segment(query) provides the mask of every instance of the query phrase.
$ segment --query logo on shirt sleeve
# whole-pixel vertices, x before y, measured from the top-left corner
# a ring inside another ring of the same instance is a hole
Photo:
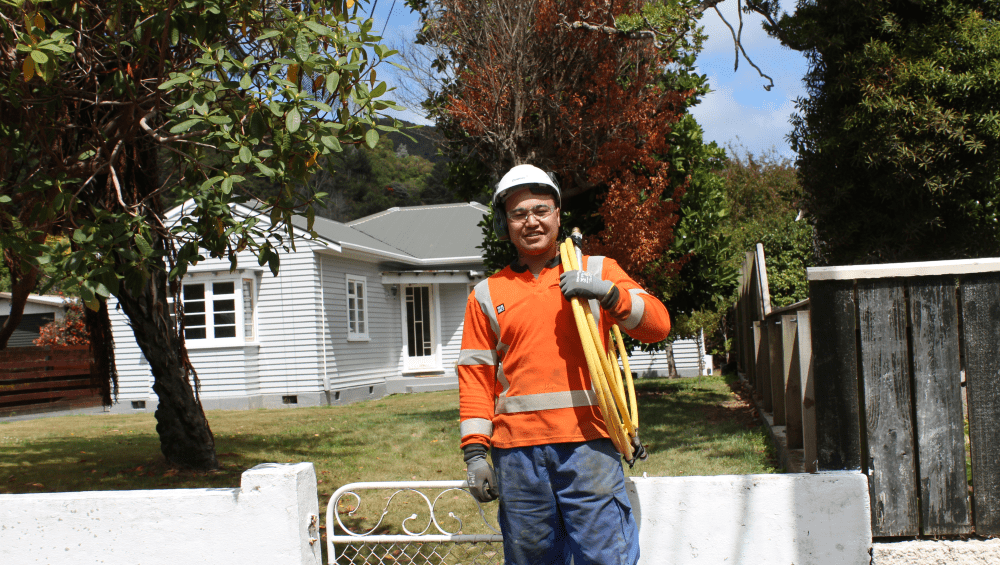
[[[505,307],[504,304],[500,304],[500,305],[496,307],[497,313],[500,314],[504,312],[505,311]]]

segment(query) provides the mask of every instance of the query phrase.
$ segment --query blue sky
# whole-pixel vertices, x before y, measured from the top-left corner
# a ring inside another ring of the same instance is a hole
[[[805,95],[802,80],[808,64],[802,54],[782,47],[778,41],[767,36],[760,28],[760,16],[744,15],[743,44],[747,53],[764,73],[773,77],[775,85],[768,93],[762,86],[768,83],[742,58],[738,70],[733,72],[734,48],[729,30],[714,11],[708,11],[701,20],[709,37],[698,60],[698,71],[708,75],[712,90],[692,112],[705,131],[705,141],[715,141],[721,145],[735,145],[756,154],[773,149],[785,157],[795,157],[785,138],[790,130],[789,117],[794,111],[795,98]],[[384,41],[392,46],[412,41],[418,25],[418,18],[399,0],[376,0],[374,17],[377,30],[385,28]],[[736,3],[730,0],[720,4],[720,10],[734,28],[738,25]],[[399,118],[419,123],[429,123],[416,113],[405,112]],[[787,0],[782,5],[792,9],[792,3]],[[389,66],[379,72],[388,74]]]

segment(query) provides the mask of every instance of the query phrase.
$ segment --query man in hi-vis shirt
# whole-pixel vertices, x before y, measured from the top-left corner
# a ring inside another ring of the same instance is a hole
[[[585,256],[579,271],[564,272],[558,254],[561,195],[558,185],[548,173],[528,164],[512,168],[497,185],[493,203],[494,227],[500,239],[510,239],[518,252],[518,260],[476,286],[467,304],[459,365],[461,445],[467,465],[470,491],[483,503],[499,497],[498,521],[504,537],[505,563],[522,565],[567,564],[635,565],[639,555],[637,528],[625,490],[622,462],[610,438],[592,387],[585,356],[568,298],[587,299],[604,336],[615,323],[632,337],[647,343],[665,340],[671,325],[664,304],[644,291],[611,258]],[[490,451],[495,469],[486,459]]]

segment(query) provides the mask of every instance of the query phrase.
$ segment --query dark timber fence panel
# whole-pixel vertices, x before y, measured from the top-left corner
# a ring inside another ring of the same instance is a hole
[[[965,360],[969,414],[974,502],[975,530],[978,535],[1000,536],[1000,424],[1000,339],[1000,274],[990,273],[964,277],[961,285],[964,343],[963,354]]]
[[[1000,537],[1000,263],[1000,258],[898,264],[808,268],[810,297],[806,302],[770,309],[762,251],[758,245],[757,253],[748,253],[742,273],[737,335],[749,339],[736,347],[743,357],[739,362],[764,412],[773,412],[775,424],[784,421],[788,447],[798,445],[796,427],[801,425],[804,463],[807,471],[858,470],[869,475],[873,536],[880,537],[969,535]],[[971,482],[966,477],[967,456],[971,462]]]
[[[861,458],[860,409],[858,391],[858,362],[855,325],[855,305],[853,281],[810,281],[810,307],[812,327],[813,372],[816,407],[817,465],[818,470],[861,470]]]
[[[929,277],[914,279],[909,285],[910,320],[912,337],[913,380],[915,387],[916,420],[923,533],[929,535],[966,534],[971,532],[964,435],[964,419],[962,403],[957,303],[955,277]]]
[[[876,536],[910,536],[919,534],[919,515],[917,502],[910,378],[907,360],[907,324],[905,296],[901,283],[897,279],[861,280],[857,284],[862,366],[868,451],[868,466],[873,532]]]
[[[856,448],[862,469],[869,475],[874,537],[963,535],[1000,536],[1000,387],[1000,259],[990,259],[809,269],[812,318],[813,375],[816,399],[819,469],[854,468]],[[966,475],[965,422],[970,430],[971,490]],[[855,440],[855,414],[864,424]],[[851,398],[851,379],[863,394]],[[968,411],[963,412],[963,370]],[[857,323],[857,334],[849,329]]]

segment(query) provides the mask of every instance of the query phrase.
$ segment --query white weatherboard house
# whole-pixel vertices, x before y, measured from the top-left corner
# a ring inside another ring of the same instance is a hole
[[[183,280],[186,346],[201,383],[201,398],[206,410],[341,404],[394,393],[457,388],[455,365],[459,352],[466,300],[473,286],[484,277],[480,222],[487,209],[478,202],[396,208],[344,224],[316,217],[314,229],[319,239],[307,239],[304,220],[297,224],[296,250],[282,253],[279,275],[274,276],[248,252],[240,253],[238,268],[231,273],[228,260],[209,259],[191,267]],[[120,393],[114,412],[150,411],[158,402],[152,390],[153,377],[123,314],[112,299],[109,303],[115,341]],[[640,375],[666,374],[666,358],[637,352],[632,358],[633,370]],[[168,220],[176,221],[183,212],[183,205],[168,212]],[[236,205],[236,214],[249,215],[252,210]],[[678,372],[691,371],[678,360]]]

